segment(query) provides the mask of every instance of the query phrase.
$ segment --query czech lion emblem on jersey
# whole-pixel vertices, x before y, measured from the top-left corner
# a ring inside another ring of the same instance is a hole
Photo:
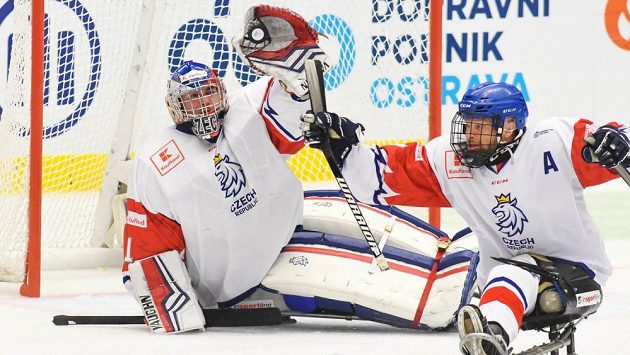
[[[525,225],[528,220],[524,213],[517,205],[517,198],[512,199],[509,193],[506,195],[502,194],[499,196],[495,196],[496,200],[498,204],[491,210],[497,219],[496,225],[499,227],[499,231],[505,234],[509,237],[512,237],[523,232]]]
[[[215,173],[222,190],[225,192],[225,198],[234,197],[239,194],[239,193],[246,184],[246,179],[242,168],[240,164],[231,161],[228,155],[222,157],[218,154],[214,157]]]

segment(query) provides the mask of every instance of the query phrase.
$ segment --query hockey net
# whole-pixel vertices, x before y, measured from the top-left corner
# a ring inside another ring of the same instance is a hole
[[[218,71],[230,92],[257,79],[257,75],[242,64],[229,42],[242,26],[245,12],[256,0],[188,0],[184,3],[176,0],[44,0],[44,76],[31,78],[31,0],[10,0],[0,4],[0,81],[5,87],[0,96],[0,281],[24,282],[29,228],[29,174],[30,106],[31,80],[39,80],[44,87],[41,231],[41,248],[72,250],[117,246],[112,231],[111,199],[120,191],[115,172],[145,139],[171,123],[163,102],[166,81],[170,73],[185,60],[192,59],[209,64]],[[367,143],[396,143],[427,139],[428,133],[429,102],[431,98],[430,79],[441,74],[430,74],[431,25],[441,21],[431,21],[430,0],[382,0],[297,2],[288,0],[273,0],[266,3],[290,8],[304,16],[322,36],[322,46],[330,55],[335,66],[325,77],[329,107],[365,124]],[[332,177],[321,154],[309,149],[304,149],[288,162],[307,188],[324,186]]]

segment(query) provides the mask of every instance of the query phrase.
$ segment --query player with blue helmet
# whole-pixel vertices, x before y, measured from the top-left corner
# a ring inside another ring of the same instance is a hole
[[[507,355],[509,345],[528,321],[526,329],[549,327],[566,330],[564,337],[572,335],[573,320],[583,318],[596,311],[602,300],[601,289],[612,271],[601,236],[585,205],[582,189],[618,178],[630,165],[630,127],[613,121],[600,126],[587,119],[551,118],[527,125],[528,111],[526,100],[519,89],[509,84],[487,82],[466,91],[452,120],[450,134],[435,138],[424,145],[417,143],[368,147],[357,143],[359,134],[349,128],[356,123],[330,112],[322,112],[303,120],[316,123],[303,125],[305,142],[318,148],[324,134],[332,129],[344,139],[330,139],[333,152],[340,151],[335,145],[344,144],[344,152],[336,157],[343,167],[343,175],[357,199],[374,203],[428,207],[453,207],[468,224],[478,239],[480,257],[477,272],[481,295],[478,304],[466,304],[457,312],[461,352],[470,355]],[[561,348],[566,343],[556,342]]]
[[[460,159],[463,165],[474,168],[489,164],[501,159],[503,154],[509,154],[524,131],[528,114],[527,104],[521,92],[514,86],[504,83],[484,83],[466,92],[459,104],[459,110],[453,119],[451,127],[451,146]]]

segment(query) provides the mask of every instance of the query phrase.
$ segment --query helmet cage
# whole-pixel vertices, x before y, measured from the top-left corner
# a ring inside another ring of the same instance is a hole
[[[527,106],[522,93],[511,84],[486,82],[478,85],[468,90],[458,104],[459,110],[452,119],[450,142],[453,149],[461,161],[463,165],[474,168],[486,165],[505,151],[511,143],[501,141],[504,125],[507,119],[513,119],[516,130],[521,131],[525,129],[528,112]],[[467,127],[467,123],[475,123],[475,128]],[[476,125],[483,121],[481,128]],[[474,138],[474,142],[469,142],[469,138]],[[490,135],[489,139],[481,135]],[[493,129],[487,129],[491,124]]]
[[[477,168],[488,164],[498,153],[505,144],[501,139],[503,128],[502,124],[505,120],[505,117],[502,118],[497,116],[491,117],[491,123],[486,122],[488,117],[483,118],[473,118],[467,117],[458,111],[453,118],[451,125],[450,144],[454,152],[464,166],[472,168]],[[468,126],[467,121],[482,125],[479,132],[473,133],[466,133],[473,128]],[[469,141],[469,134],[479,136],[479,144],[472,146]],[[488,134],[484,126],[492,126]],[[489,139],[484,139],[484,136],[489,136]]]
[[[194,68],[204,70],[189,80],[180,80],[188,73],[181,75],[176,72],[168,83],[168,92],[166,99],[168,109],[175,124],[180,125],[188,125],[196,136],[204,140],[216,141],[222,128],[223,119],[229,107],[226,90],[222,82],[215,72],[204,65],[198,64],[202,67]]]

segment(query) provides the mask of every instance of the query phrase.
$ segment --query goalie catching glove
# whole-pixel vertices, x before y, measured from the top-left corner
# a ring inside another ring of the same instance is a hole
[[[354,145],[358,144],[365,128],[362,124],[353,122],[347,118],[338,116],[337,114],[330,112],[321,112],[314,114],[309,111],[301,116],[303,134],[305,144],[311,148],[322,149],[325,139],[329,138],[331,147],[335,160],[341,168],[345,159],[348,155]]]
[[[205,319],[186,268],[177,251],[171,250],[129,264],[129,273],[135,295],[141,305],[145,321],[153,333],[176,333],[205,328]]]
[[[586,145],[583,149],[582,154],[585,160],[590,163],[596,162],[590,154],[595,156],[598,163],[604,167],[611,169],[620,165],[627,168],[630,167],[630,139],[623,133],[621,129],[610,125],[605,125],[597,129],[593,134],[594,142]]]
[[[320,60],[324,65],[324,71],[331,67],[326,63],[327,57],[325,53],[318,45],[318,34],[300,15],[287,9],[266,5],[259,5],[249,9],[245,17],[244,33],[234,38],[232,43],[238,54],[244,62],[253,69],[263,74],[272,76],[279,80],[284,89],[300,98],[305,99],[308,92],[308,86],[305,77],[305,61],[309,59]]]

